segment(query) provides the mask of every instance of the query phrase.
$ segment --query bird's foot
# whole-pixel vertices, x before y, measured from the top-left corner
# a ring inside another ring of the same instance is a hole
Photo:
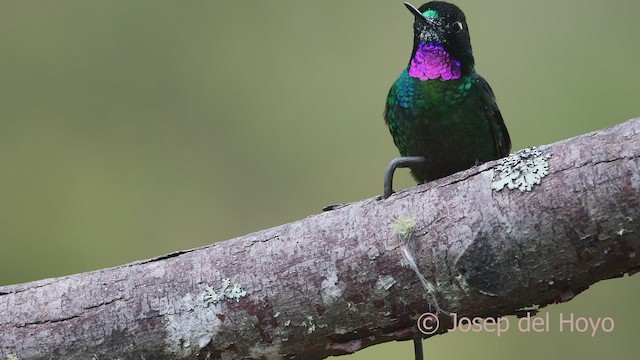
[[[423,360],[423,356],[422,339],[421,337],[418,337],[413,339],[414,341],[414,352],[415,360]]]
[[[383,198],[385,199],[389,197],[393,192],[393,178],[396,168],[404,168],[408,167],[410,168],[414,166],[423,164],[426,162],[426,158],[421,156],[413,156],[411,157],[399,157],[392,160],[388,166],[385,173],[384,178],[384,189]]]

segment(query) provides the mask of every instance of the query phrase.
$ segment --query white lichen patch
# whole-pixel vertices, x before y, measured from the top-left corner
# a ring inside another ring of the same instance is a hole
[[[356,306],[351,302],[347,302],[347,310],[352,313],[358,313],[358,310]]]
[[[389,290],[396,282],[396,281],[392,276],[388,275],[384,276],[380,276],[376,284],[376,289],[380,290],[384,289],[385,290]]]
[[[316,330],[316,326],[313,322],[313,317],[311,316],[307,316],[307,320],[303,321],[301,324],[301,326],[307,327],[307,330],[308,334],[312,334]]]
[[[509,189],[517,189],[521,191],[531,191],[534,185],[541,183],[541,179],[548,175],[549,171],[549,165],[547,160],[552,156],[549,154],[543,154],[537,147],[528,147],[500,160],[495,169],[498,173],[498,179],[491,183],[491,189],[498,191],[502,190],[505,186]]]
[[[14,353],[10,353],[8,354],[6,359],[9,360],[19,360],[19,357]]]
[[[329,306],[337,300],[341,298],[343,292],[343,288],[338,284],[337,272],[333,272],[328,274],[321,284],[321,295],[323,302],[324,306]]]
[[[235,284],[230,288],[230,279],[227,278],[222,280],[222,285],[220,289],[215,289],[208,285],[205,287],[204,292],[202,298],[206,308],[211,304],[215,304],[222,301],[229,300],[233,300],[235,299],[237,303],[241,298],[246,296],[246,291],[242,289],[240,285]]]
[[[159,309],[159,314],[164,317],[164,323],[167,334],[165,341],[165,345],[169,353],[174,353],[182,357],[187,357],[194,356],[198,351],[209,344],[216,335],[219,330],[221,322],[216,313],[204,305],[190,294],[187,294],[177,301],[166,302],[166,304]]]

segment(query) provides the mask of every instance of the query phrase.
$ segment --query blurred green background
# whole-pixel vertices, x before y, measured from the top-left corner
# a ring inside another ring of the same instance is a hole
[[[359,200],[381,194],[383,169],[397,153],[381,117],[387,90],[408,61],[412,40],[412,17],[400,1],[136,1],[0,2],[0,242],[0,285],[99,269],[219,241],[317,214],[326,204]],[[637,85],[640,78],[640,49],[636,24],[640,1],[456,1],[467,14],[478,71],[491,82],[516,149],[531,145],[546,144],[628,120],[640,115]],[[588,317],[613,317],[616,329],[611,334],[521,334],[514,330],[499,338],[492,334],[450,334],[425,341],[426,358],[464,359],[469,358],[567,359],[634,358],[640,350],[636,335],[640,329],[635,303],[640,292],[640,277],[601,282],[569,303],[550,307],[554,322],[560,313]],[[357,359],[413,358],[411,342],[393,343],[373,347],[346,358]],[[407,171],[403,171],[397,187],[413,186]]]

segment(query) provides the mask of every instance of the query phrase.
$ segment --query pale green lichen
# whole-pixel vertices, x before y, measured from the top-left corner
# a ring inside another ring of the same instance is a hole
[[[528,147],[500,160],[495,169],[498,173],[498,179],[491,183],[491,189],[498,191],[502,190],[505,186],[509,189],[517,189],[521,191],[531,191],[534,185],[541,183],[541,179],[548,175],[549,171],[549,165],[547,160],[552,156],[549,154],[543,154],[540,150],[535,147]]]
[[[417,275],[423,287],[430,299],[430,303],[438,314],[443,311],[439,306],[436,296],[436,287],[424,277],[417,266],[414,254],[409,245],[410,240],[413,236],[416,225],[415,218],[409,215],[401,215],[392,222],[389,226],[390,230],[398,236],[400,241],[400,250],[406,263]]]
[[[358,313],[358,310],[356,306],[351,302],[347,302],[347,310],[350,312],[354,313]]]
[[[222,287],[219,289],[215,289],[207,285],[204,290],[202,298],[206,308],[211,304],[215,304],[222,301],[227,300],[231,300],[235,299],[237,303],[241,298],[246,296],[246,291],[242,289],[240,285],[235,284],[230,288],[230,279],[222,279]]]
[[[308,334],[312,334],[316,330],[316,326],[313,322],[313,317],[311,316],[307,316],[307,320],[303,321],[301,324],[301,326],[307,327],[307,330]]]
[[[307,333],[310,334],[314,333],[318,328],[326,328],[329,326],[326,324],[317,324],[314,320],[313,316],[306,316],[306,320],[303,320],[301,324],[300,325],[307,328]],[[289,324],[285,324],[285,326],[289,326]]]
[[[6,359],[9,360],[19,360],[19,357],[14,353],[10,353],[8,354]]]
[[[414,218],[408,215],[403,215],[399,217],[393,222],[388,226],[394,233],[403,237],[407,237],[408,235],[412,233],[416,225]]]
[[[379,278],[376,284],[376,288],[379,290],[389,290],[396,282],[396,280],[391,276],[385,276],[379,277]]]

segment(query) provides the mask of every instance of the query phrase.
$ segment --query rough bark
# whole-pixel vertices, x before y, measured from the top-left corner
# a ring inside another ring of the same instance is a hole
[[[559,299],[566,300],[600,280],[623,275],[640,267],[640,171],[640,118],[614,127],[539,148],[549,155],[549,175],[529,192],[491,189],[495,162],[398,193],[385,200],[375,198],[344,206],[303,220],[196,249],[173,253],[162,257],[93,272],[0,288],[0,359],[14,354],[20,359],[158,358],[185,359],[299,358],[312,359],[353,352],[374,344],[413,337],[419,334],[415,322],[421,313],[433,310],[434,298],[443,310],[467,316],[498,316],[517,313],[534,305],[544,306]],[[422,275],[434,288],[430,295],[405,260],[400,246],[404,239]],[[389,228],[401,218],[415,223],[403,236]],[[440,313],[441,332],[452,323],[446,313]]]

